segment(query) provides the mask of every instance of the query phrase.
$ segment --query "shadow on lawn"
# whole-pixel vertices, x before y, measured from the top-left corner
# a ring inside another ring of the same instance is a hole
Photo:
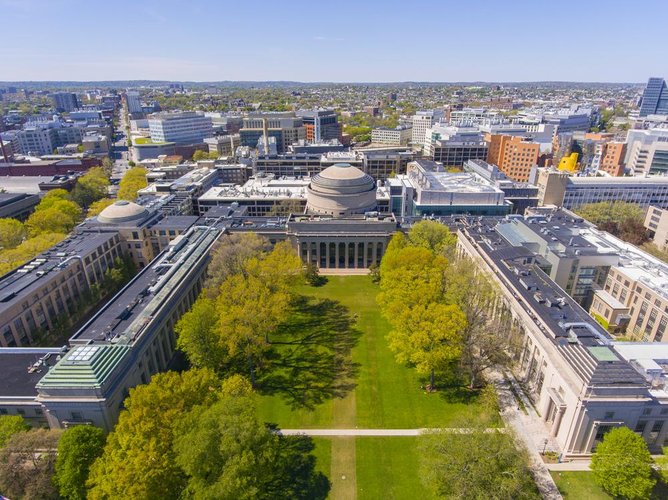
[[[436,394],[448,403],[455,403],[468,404],[475,403],[479,395],[479,390],[470,390],[465,380],[453,368],[448,372],[437,375],[436,382]],[[429,384],[428,377],[421,378],[421,383],[425,386]]]
[[[335,397],[343,398],[354,388],[358,365],[351,360],[351,351],[361,337],[361,332],[354,327],[354,320],[346,307],[335,301],[302,296],[298,296],[294,301],[290,320],[281,326],[271,339],[272,347],[269,357],[267,370],[258,379],[258,387],[261,393],[271,395],[279,395],[285,399],[293,409],[300,408],[312,409],[317,405]]]

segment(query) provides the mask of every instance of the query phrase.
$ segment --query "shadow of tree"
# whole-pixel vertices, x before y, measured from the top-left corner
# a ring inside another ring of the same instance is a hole
[[[436,378],[436,394],[448,403],[455,403],[470,404],[476,401],[480,392],[479,390],[471,390],[462,376],[457,371],[454,366],[445,372],[437,373]],[[423,387],[429,385],[429,377],[420,377],[420,382]]]
[[[278,331],[271,338],[272,347],[263,372],[258,375],[257,385],[260,393],[270,395],[279,395],[285,399],[293,409],[300,408],[312,409],[317,405],[335,397],[342,398],[355,387],[355,379],[358,369],[358,364],[352,362],[351,351],[361,337],[361,332],[354,327],[354,321],[346,307],[332,300],[301,296],[297,296],[293,302],[290,320],[279,327]]]

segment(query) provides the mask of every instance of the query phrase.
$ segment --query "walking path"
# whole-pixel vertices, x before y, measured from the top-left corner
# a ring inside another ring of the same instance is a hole
[[[413,429],[361,429],[357,428],[355,429],[281,429],[280,433],[284,435],[296,435],[323,436],[372,437],[376,436],[380,437],[385,436],[401,437],[402,436],[417,436],[425,432],[436,430],[445,432],[460,433],[470,433],[473,429],[465,428],[451,428],[429,429],[425,428]],[[484,432],[505,432],[504,428],[489,428]]]
[[[495,371],[488,374],[489,379],[495,386],[498,394],[501,416],[508,427],[513,429],[528,451],[530,459],[530,465],[536,484],[543,499],[554,500],[563,499],[546,465],[540,455],[540,451],[547,450],[558,450],[556,443],[549,435],[540,417],[533,408],[528,400],[522,402],[528,415],[522,412],[513,392],[523,399],[523,393],[519,387],[512,387],[516,382],[511,377],[510,381],[504,374]]]

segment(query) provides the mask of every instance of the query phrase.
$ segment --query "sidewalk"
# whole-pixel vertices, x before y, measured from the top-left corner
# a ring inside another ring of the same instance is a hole
[[[530,457],[530,465],[536,483],[542,498],[552,500],[563,499],[558,489],[540,455],[543,449],[557,451],[558,449],[555,441],[548,435],[547,431],[540,418],[528,401],[523,401],[528,416],[521,410],[511,388],[514,381],[506,378],[504,374],[495,371],[488,374],[489,381],[494,384],[498,393],[501,416],[508,427],[512,429],[527,449]],[[518,388],[514,391],[522,398],[523,394]]]
[[[419,429],[281,429],[279,434],[286,435],[300,435],[302,434],[310,436],[356,436],[360,437],[371,436],[383,436],[387,437],[392,436],[417,436],[423,433],[431,431],[436,431],[467,434],[474,431],[468,428],[443,428],[433,429],[421,428]],[[485,432],[504,432],[504,429],[489,428]]]

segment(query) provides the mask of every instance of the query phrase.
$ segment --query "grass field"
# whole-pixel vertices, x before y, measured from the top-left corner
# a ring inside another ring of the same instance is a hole
[[[603,491],[599,486],[595,484],[591,472],[585,471],[580,472],[551,472],[552,476],[556,484],[565,499],[576,499],[599,500],[609,499],[613,498]]]
[[[275,344],[277,366],[267,378],[270,389],[265,390],[260,402],[260,415],[284,428],[415,428],[451,425],[456,419],[473,417],[476,412],[475,398],[463,387],[444,388],[430,395],[420,388],[427,381],[410,368],[397,364],[384,339],[390,327],[381,315],[375,300],[378,289],[368,276],[328,277],[328,283],[321,287],[300,287],[298,292],[310,299],[300,306],[299,312],[272,340]]]
[[[271,338],[273,350],[270,365],[258,377],[261,394],[258,405],[261,418],[284,429],[333,428],[414,428],[448,426],[464,419],[473,420],[479,409],[475,396],[461,386],[448,387],[443,379],[439,391],[429,394],[420,388],[427,382],[412,369],[397,363],[385,340],[390,326],[381,315],[376,302],[378,288],[368,276],[331,276],[322,287],[299,286],[297,290],[301,297],[287,323]],[[426,500],[431,498],[419,480],[418,437],[314,438],[318,468],[332,480],[331,499],[372,498],[400,499],[418,497]]]

